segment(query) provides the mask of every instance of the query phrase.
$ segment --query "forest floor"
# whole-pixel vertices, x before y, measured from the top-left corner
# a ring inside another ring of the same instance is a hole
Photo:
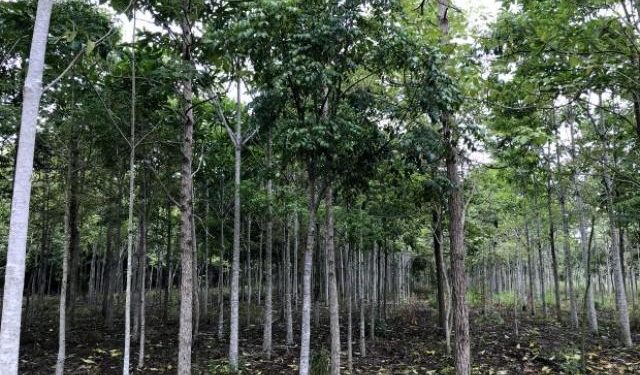
[[[587,374],[640,374],[640,350],[620,348],[616,340],[616,330],[610,313],[600,313],[601,327],[599,336],[582,340],[581,330],[573,330],[550,320],[520,312],[518,321],[519,335],[514,334],[513,310],[494,306],[486,315],[474,309],[471,314],[471,326],[473,374],[582,374],[582,347],[585,346]],[[415,302],[391,308],[385,323],[379,320],[374,343],[367,336],[367,355],[363,359],[359,354],[357,312],[354,312],[353,374],[453,374],[453,359],[446,354],[443,336],[435,326],[437,318],[436,312],[425,303]],[[81,306],[67,336],[66,374],[116,374],[121,372],[123,336],[122,322],[110,327],[103,327],[98,314]],[[240,345],[242,374],[295,374],[297,369],[298,347],[284,347],[284,322],[279,316],[274,319],[274,352],[270,361],[261,357],[262,329],[257,308],[253,314],[244,314],[241,320]],[[30,317],[23,328],[20,364],[20,374],[47,374],[52,372],[57,353],[57,304],[52,300],[36,317]],[[146,336],[146,364],[139,374],[171,374],[176,372],[178,323],[174,319],[162,324],[156,307],[148,308]],[[217,339],[217,324],[201,324],[193,359],[195,374],[225,374],[229,370],[226,361],[227,336],[222,340]],[[319,324],[313,325],[312,340],[315,349],[328,347],[328,321],[324,310]],[[326,351],[317,350],[311,366],[320,366],[329,359]],[[137,364],[137,345],[132,345],[132,363]],[[342,333],[346,332],[346,314],[341,317]],[[345,350],[342,362],[346,374],[347,359]],[[634,342],[640,342],[637,328],[634,332]],[[252,316],[253,322],[247,322],[247,316]],[[341,339],[345,348],[345,336]]]

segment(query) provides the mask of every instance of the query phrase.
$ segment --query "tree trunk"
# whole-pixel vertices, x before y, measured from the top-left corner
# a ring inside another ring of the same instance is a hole
[[[308,205],[309,221],[308,225],[306,246],[304,254],[303,267],[303,285],[301,327],[301,335],[299,373],[301,375],[309,375],[310,346],[311,324],[311,281],[313,261],[313,251],[315,246],[316,234],[316,218],[317,210],[315,178],[313,174],[313,169],[309,167],[308,176]]]
[[[181,282],[180,288],[181,300],[180,307],[179,332],[178,375],[191,375],[191,361],[193,317],[193,233],[192,225],[193,187],[192,169],[194,120],[193,113],[193,91],[191,78],[187,78],[182,81],[181,86],[183,126],[180,198],[180,222]],[[191,12],[191,0],[182,0],[182,8],[183,18],[180,24],[182,31],[181,42],[183,63],[193,66],[192,53],[193,38],[191,27],[191,22],[188,18]]]
[[[442,252],[442,222],[440,213],[438,209],[434,208],[432,212],[433,240],[434,258],[436,274],[436,280],[438,307],[439,327],[444,330],[446,323],[445,298],[444,283],[444,262]]]
[[[143,211],[140,223],[140,236],[138,254],[139,254],[138,263],[139,301],[138,316],[138,340],[139,346],[138,359],[138,363],[137,367],[140,369],[144,367],[145,332],[146,327],[145,314],[145,297],[146,289],[145,285],[146,277],[146,263],[147,241],[147,218],[146,207],[143,207]],[[147,196],[146,185],[143,181],[143,194],[144,204],[146,205]]]
[[[267,212],[266,235],[265,262],[264,266],[265,274],[264,316],[263,339],[262,348],[267,359],[271,359],[272,341],[272,331],[273,309],[272,305],[273,291],[272,253],[273,239],[273,183],[270,176],[267,181],[267,200],[268,208]],[[267,149],[267,167],[270,172],[272,165],[272,143],[271,134],[269,131]]]
[[[464,208],[463,195],[459,173],[457,143],[452,115],[447,113],[442,116],[444,141],[446,149],[446,162],[447,176],[452,188],[449,198],[449,206],[450,220],[449,225],[452,283],[453,315],[455,338],[455,366],[457,375],[466,375],[470,374],[471,365],[469,331],[469,320],[466,302],[466,276],[464,260],[465,256],[464,239]],[[449,37],[449,24],[448,15],[450,0],[444,0],[439,3],[438,10],[439,25],[445,39]]]
[[[610,254],[612,265],[616,304],[620,331],[620,337],[623,344],[629,348],[633,347],[633,343],[631,338],[629,317],[627,301],[624,285],[624,279],[622,271],[618,240],[619,238],[618,229],[616,225],[617,219],[614,207],[613,194],[614,188],[612,179],[608,173],[609,161],[608,150],[604,149],[603,162],[604,171],[603,176],[608,217],[609,221],[609,229],[611,237]]]
[[[285,314],[286,336],[286,346],[293,345],[293,327],[292,304],[292,292],[291,269],[291,254],[290,249],[291,235],[288,229],[285,244],[285,255],[284,259],[285,263],[284,271],[285,283]]]
[[[554,285],[555,309],[556,315],[556,319],[559,323],[562,321],[562,317],[560,301],[560,289],[558,271],[558,263],[555,248],[555,232],[552,207],[552,198],[551,171],[550,160],[547,163],[547,205],[549,225],[549,235],[550,249],[552,260],[552,266]]]
[[[576,202],[576,208],[578,212],[580,240],[583,268],[585,272],[585,302],[586,312],[590,333],[598,333],[598,324],[592,285],[588,262],[589,258],[589,248],[585,215],[585,207],[582,198],[580,187],[578,183],[575,164],[572,168],[571,178]],[[571,158],[573,163],[576,164],[576,155],[574,133],[574,124],[572,120],[570,122],[571,144]]]
[[[364,290],[364,258],[362,253],[363,247],[362,234],[360,237],[360,242],[358,252],[358,282],[360,310],[360,316],[359,320],[360,324],[360,338],[359,342],[360,348],[360,356],[365,358],[366,354],[366,327],[365,316],[366,294]]]
[[[340,350],[341,346],[340,341],[339,307],[338,296],[335,254],[334,231],[333,194],[331,182],[327,182],[325,199],[326,209],[326,238],[325,242],[328,264],[329,303],[331,351],[330,371],[331,375],[340,375]]]
[[[127,264],[125,302],[125,327],[123,361],[123,375],[128,375],[130,370],[130,353],[131,331],[131,310],[132,288],[133,245],[134,235],[134,225],[133,221],[134,217],[135,185],[135,147],[136,143],[135,134],[135,96],[136,90],[135,81],[135,46],[132,49],[131,74],[131,92],[132,96],[131,101],[130,136],[129,143],[130,147],[129,170],[129,199],[128,203],[127,242]],[[135,45],[135,36],[136,31],[135,22],[136,18],[134,9],[133,16],[133,20],[132,45]]]
[[[569,213],[566,207],[566,198],[564,189],[562,185],[562,181],[558,181],[558,191],[560,208],[562,217],[563,239],[563,250],[565,261],[565,268],[567,289],[567,293],[570,304],[570,319],[571,327],[575,329],[579,328],[577,309],[577,304],[573,282],[573,263],[570,251]],[[560,169],[560,153],[556,142],[556,161],[558,168],[558,173]]]
[[[69,211],[70,207],[67,203],[64,219],[65,245],[63,252],[63,260],[62,279],[60,289],[59,312],[59,331],[58,352],[55,373],[57,375],[63,375],[64,371],[66,354],[66,311],[67,305],[66,301],[68,282],[69,260],[69,256],[71,244],[71,239],[69,221]]]
[[[231,372],[238,372],[238,350],[239,328],[239,285],[240,263],[240,246],[241,224],[241,198],[240,193],[241,171],[242,129],[240,106],[240,80],[237,79],[237,102],[236,115],[237,113],[235,136],[235,162],[234,185],[234,228],[231,281],[230,302],[230,328],[229,351],[229,361]]]
[[[348,233],[346,236],[346,254],[343,255],[346,257],[346,284],[347,312],[347,365],[349,373],[353,374],[353,343],[352,310],[352,303],[353,295],[352,275],[353,271],[351,250]]]

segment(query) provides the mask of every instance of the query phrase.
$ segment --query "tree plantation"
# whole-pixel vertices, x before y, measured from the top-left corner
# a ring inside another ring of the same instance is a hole
[[[640,162],[640,3],[634,0],[481,0],[262,0],[240,1],[172,0],[0,0],[0,284],[3,296],[0,335],[0,374],[460,374],[640,374]]]

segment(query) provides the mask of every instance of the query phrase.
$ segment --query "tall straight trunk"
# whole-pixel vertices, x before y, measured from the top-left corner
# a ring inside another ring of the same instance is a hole
[[[71,239],[69,217],[70,206],[67,204],[65,208],[64,224],[65,240],[65,244],[63,252],[63,260],[62,279],[60,289],[59,312],[59,329],[58,352],[55,371],[55,375],[63,375],[64,371],[66,354],[66,317],[68,280],[69,266],[69,256],[71,244]],[[71,166],[69,166],[69,170],[71,170]]]
[[[140,369],[144,367],[145,332],[146,327],[145,312],[146,275],[147,237],[147,207],[143,207],[140,222],[140,228],[139,232],[140,236],[138,254],[138,281],[139,285],[138,288],[139,292],[138,295],[139,301],[136,302],[139,304],[138,313],[138,342],[139,346],[138,357],[138,363],[137,367]],[[142,192],[145,206],[147,203],[147,195],[146,184],[143,179],[143,185]]]
[[[166,220],[166,235],[167,241],[165,255],[165,262],[166,260],[168,274],[167,275],[167,288],[164,297],[162,313],[162,321],[166,323],[168,313],[169,303],[173,280],[172,277],[172,260],[171,256],[172,240],[171,242],[172,234],[171,205],[171,199],[167,199],[167,203],[166,212],[167,215]]]
[[[577,303],[574,289],[573,276],[573,263],[570,250],[570,238],[569,217],[569,213],[566,206],[566,197],[564,188],[561,181],[558,181],[558,193],[562,219],[563,239],[563,250],[565,261],[566,287],[570,305],[570,321],[572,328],[578,328],[579,326],[577,308]],[[558,169],[558,173],[560,170],[560,151],[556,142],[556,162]]]
[[[310,346],[311,324],[311,299],[312,295],[311,286],[311,281],[313,261],[313,251],[315,247],[316,235],[317,196],[316,189],[316,181],[313,172],[313,168],[308,168],[308,209],[309,219],[307,233],[306,247],[304,252],[303,269],[302,313],[301,320],[301,342],[300,347],[299,370],[299,375],[309,375]]]
[[[247,231],[246,238],[247,243],[246,247],[247,251],[247,277],[248,281],[247,300],[247,311],[250,311],[251,308],[253,291],[252,288],[252,270],[253,270],[251,258],[251,248],[252,250],[251,241],[252,219],[249,215],[247,222]],[[248,321],[250,322],[251,314],[247,314]]]
[[[109,221],[107,229],[107,234],[105,254],[104,275],[103,285],[102,306],[102,316],[107,327],[111,324],[112,314],[112,287],[113,261],[113,224]]]
[[[220,263],[218,275],[218,325],[217,336],[220,341],[223,337],[224,329],[224,260],[225,251],[224,234],[224,216],[223,207],[224,205],[222,201],[224,194],[223,184],[221,183],[220,195],[221,199],[220,208],[221,213],[220,232]]]
[[[240,193],[241,171],[242,131],[242,125],[240,107],[241,103],[240,98],[240,79],[236,79],[237,91],[237,96],[236,123],[234,148],[235,158],[234,187],[234,225],[233,244],[230,301],[230,328],[229,351],[229,361],[231,372],[238,372],[238,351],[239,329],[239,286],[240,264],[240,246],[241,224],[241,198]]]
[[[572,168],[571,177],[575,197],[576,209],[578,211],[579,225],[580,241],[583,269],[585,272],[585,302],[586,312],[590,333],[598,333],[598,324],[590,272],[588,263],[589,257],[589,246],[588,242],[585,206],[582,199],[581,190],[578,182],[575,164]],[[574,134],[574,123],[570,120],[571,146],[570,150],[572,162],[576,164],[576,154]]]
[[[346,250],[343,254],[346,258],[346,290],[345,290],[347,301],[347,365],[349,373],[353,373],[353,343],[352,310],[353,289],[352,280],[352,275],[353,271],[351,250],[348,233],[346,236]]]
[[[273,184],[271,177],[267,181],[267,200],[268,208],[267,212],[266,235],[265,262],[264,266],[265,276],[264,315],[263,339],[262,349],[267,359],[271,359],[272,341],[272,331],[273,309],[272,305],[273,291],[272,253],[273,239]],[[267,154],[267,168],[271,171],[272,163],[272,144],[271,131],[268,135]]]
[[[374,241],[373,250],[370,255],[370,259],[369,270],[371,277],[370,291],[371,297],[369,302],[370,316],[370,338],[372,342],[375,341],[375,329],[376,315],[377,293],[377,273],[376,267],[377,263],[376,261],[378,250],[378,245],[377,241]]]
[[[289,230],[287,228],[287,233],[285,243],[285,255],[284,259],[285,263],[284,271],[285,293],[285,313],[286,335],[286,346],[293,345],[293,327],[292,304],[292,292],[291,269],[291,235]]]
[[[446,149],[446,164],[447,176],[452,188],[448,201],[450,215],[449,228],[451,264],[452,279],[451,277],[453,308],[453,317],[455,336],[455,368],[458,375],[470,375],[471,365],[469,330],[469,320],[466,302],[466,276],[464,260],[465,256],[464,239],[464,208],[463,195],[459,173],[457,142],[454,120],[451,113],[445,113],[442,118],[444,141]],[[444,38],[443,43],[449,36],[449,22],[448,15],[450,0],[439,1],[438,11],[439,25]]]
[[[193,233],[192,225],[193,195],[193,178],[192,171],[194,122],[193,111],[193,93],[192,80],[189,76],[181,82],[182,109],[183,123],[181,176],[180,193],[180,236],[181,270],[180,292],[181,298],[179,324],[179,338],[178,375],[191,375],[191,360],[193,321]],[[191,0],[182,0],[182,9],[183,17],[180,23],[182,33],[181,37],[182,59],[185,64],[193,67],[192,54],[193,40],[191,22],[188,18],[191,12]]]
[[[360,323],[360,332],[359,330],[360,338],[359,342],[360,348],[360,356],[365,358],[366,354],[366,327],[365,316],[366,294],[364,290],[364,258],[362,252],[363,248],[362,233],[360,239],[358,250],[358,287],[359,293],[360,315],[359,321]]]
[[[196,347],[197,343],[197,338],[199,333],[200,313],[200,289],[198,275],[197,250],[197,241],[194,211],[193,206],[191,219],[192,233],[193,242],[192,240],[192,263],[194,275],[193,282],[193,300],[192,300],[194,312],[193,320],[192,343],[193,347]],[[195,190],[191,195],[195,197]]]
[[[81,292],[79,292],[80,250],[79,213],[79,193],[80,183],[79,179],[80,157],[79,141],[77,131],[77,127],[72,125],[72,129],[69,142],[69,170],[67,179],[68,189],[67,201],[66,203],[69,207],[68,217],[69,225],[69,258],[69,274],[68,278],[69,284],[68,298],[69,312],[73,318],[75,308],[75,302]]]
[[[330,371],[331,375],[340,375],[340,347],[341,349],[340,336],[339,309],[337,282],[335,253],[334,232],[333,194],[331,182],[327,182],[325,199],[326,209],[326,238],[325,242],[328,264],[329,303],[331,352],[330,355]]]
[[[621,266],[621,271],[623,276],[623,280],[627,280],[627,275],[626,270],[624,253],[625,253],[624,231],[625,229],[621,220],[618,217],[618,224],[619,246],[619,254]],[[614,192],[614,197],[618,196],[618,191]],[[626,291],[626,282],[624,285]]]
[[[600,135],[603,139],[604,152],[602,158],[604,188],[606,205],[609,222],[609,230],[611,238],[610,251],[610,258],[612,263],[614,288],[620,334],[620,338],[624,346],[629,348],[633,346],[630,328],[629,315],[620,255],[619,248],[619,234],[617,226],[618,219],[615,210],[613,196],[615,189],[613,180],[609,173],[610,164],[609,145],[605,135]],[[601,121],[604,126],[604,120],[601,114]]]
[[[453,139],[451,118],[445,118],[445,139],[448,145],[447,166],[447,176],[453,187],[449,199],[449,207],[450,219],[449,228],[451,259],[453,314],[453,319],[455,335],[455,361],[456,373],[460,375],[466,375],[470,373],[470,350],[468,313],[466,303],[466,275],[464,261],[465,254],[464,243],[464,206],[461,187],[461,182],[458,173],[457,151]]]
[[[562,317],[560,301],[560,289],[558,271],[558,264],[555,246],[555,230],[552,207],[551,163],[550,160],[546,163],[547,171],[547,184],[546,188],[547,192],[547,206],[549,225],[549,239],[552,262],[552,270],[554,285],[555,308],[556,318],[558,322],[562,322]]]
[[[207,183],[205,190],[206,197],[205,208],[205,229],[204,246],[205,258],[204,262],[205,272],[205,279],[203,309],[204,318],[206,322],[209,322],[209,313],[208,309],[209,301],[209,282],[210,284],[209,275],[209,220],[210,206],[209,204],[210,200],[209,187]]]
[[[259,234],[259,250],[258,273],[258,283],[257,304],[262,306],[262,293],[263,271],[263,231],[261,227]]]
[[[434,259],[435,265],[438,308],[439,327],[444,330],[446,323],[444,275],[444,263],[442,251],[442,241],[443,237],[442,232],[442,223],[440,210],[435,207],[432,211],[433,241]]]
[[[90,264],[89,285],[88,295],[88,299],[89,305],[93,308],[95,305],[96,299],[97,273],[97,265],[96,261],[97,251],[97,243],[94,243],[91,245],[92,253]]]
[[[536,239],[535,240],[538,252],[538,265],[540,288],[540,295],[542,303],[542,309],[543,315],[546,319],[548,313],[547,309],[546,294],[545,281],[544,262],[542,242],[541,233],[541,222],[538,203],[538,186],[534,180],[535,188],[534,194],[535,198],[535,204],[534,202],[535,211]]]
[[[299,241],[299,222],[298,211],[296,210],[294,214],[294,232],[293,237],[294,235],[293,262],[293,300],[296,307],[298,306],[298,263]]]
[[[534,267],[534,262],[532,261],[531,246],[531,242],[528,224],[525,224],[527,260],[527,268],[529,285],[528,290],[528,302],[530,310],[530,315],[535,315],[535,291],[534,274],[535,276]]]
[[[628,307],[624,285],[624,279],[622,273],[621,261],[619,253],[618,234],[618,229],[616,225],[616,216],[613,206],[614,204],[612,195],[613,183],[611,178],[606,170],[608,163],[605,155],[605,170],[604,175],[606,202],[609,221],[609,229],[611,236],[611,256],[616,304],[618,315],[618,321],[620,329],[621,341],[627,347],[633,346],[630,330]]]
[[[135,185],[135,149],[136,143],[135,134],[135,96],[136,92],[135,67],[135,40],[136,26],[135,28],[136,15],[134,9],[133,16],[132,47],[131,74],[131,101],[130,124],[130,136],[129,143],[130,147],[129,164],[129,198],[128,202],[127,241],[127,262],[126,281],[125,304],[125,326],[123,360],[123,375],[128,375],[130,370],[130,354],[131,332],[131,310],[132,288],[134,225],[133,221],[134,217]]]

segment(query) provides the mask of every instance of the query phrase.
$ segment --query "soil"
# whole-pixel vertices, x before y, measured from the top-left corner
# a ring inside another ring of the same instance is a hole
[[[541,316],[532,316],[526,312],[518,312],[518,335],[516,335],[512,309],[495,307],[485,314],[475,310],[471,312],[473,374],[584,374],[583,365],[589,374],[640,374],[640,351],[622,348],[616,339],[616,331],[611,312],[599,314],[601,329],[598,336],[582,335],[582,329],[571,329]],[[447,353],[443,332],[436,327],[437,313],[424,302],[415,302],[398,306],[389,306],[386,321],[378,320],[375,341],[371,341],[367,327],[367,355],[361,358],[358,345],[359,333],[358,314],[354,310],[353,335],[353,374],[454,374],[453,359]],[[114,325],[105,327],[99,313],[86,306],[79,305],[75,311],[75,319],[68,321],[66,374],[121,374],[123,338],[123,321],[116,321]],[[276,313],[274,320],[274,350],[271,361],[261,355],[262,329],[260,322],[260,310],[256,308],[250,312],[242,308],[240,341],[242,374],[297,374],[298,348],[281,345],[285,340],[285,328],[281,313]],[[21,343],[20,374],[47,374],[53,371],[57,353],[57,302],[52,299],[43,302],[34,314],[25,318]],[[176,372],[178,320],[162,321],[159,305],[153,306],[154,300],[148,309],[144,368],[132,372],[138,374],[171,374]],[[217,338],[217,317],[212,316],[210,322],[202,322],[193,355],[194,374],[228,374],[228,366],[226,362],[227,334],[222,341]],[[325,308],[321,308],[318,325],[314,320],[312,330],[314,353],[312,367],[321,369],[328,358],[328,320]],[[346,313],[341,318],[344,354],[342,359],[343,373],[347,373],[346,338]],[[137,364],[138,344],[132,344],[132,364]],[[637,329],[634,333],[634,342],[640,342]],[[174,303],[172,315],[176,315],[177,303]],[[587,362],[583,364],[583,347]]]

